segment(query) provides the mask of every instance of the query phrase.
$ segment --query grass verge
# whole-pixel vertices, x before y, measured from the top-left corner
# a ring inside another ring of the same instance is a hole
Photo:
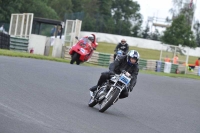
[[[69,63],[70,61],[65,59],[59,58],[55,58],[50,56],[46,56],[38,55],[27,53],[20,52],[8,50],[4,50],[0,49],[0,55],[7,56],[16,57],[31,58],[43,60],[47,60],[60,62]],[[200,80],[200,76],[195,75],[191,75],[177,74],[171,74],[173,73],[168,74],[161,72],[157,72],[144,70],[140,70],[140,73],[150,74],[162,76],[165,76],[177,78],[187,78],[196,79]],[[99,67],[101,66],[97,66],[89,63],[84,63],[80,65],[87,66],[92,66]]]
[[[50,56],[46,56],[33,54],[22,52],[8,50],[4,50],[0,49],[0,55],[6,56],[17,57],[31,58],[43,60],[47,60],[60,62],[64,62],[69,63],[69,60],[64,59],[60,58],[55,58]]]
[[[138,51],[139,52],[142,59],[151,60],[159,60],[160,56],[160,50],[156,50],[141,48],[133,46],[130,46],[129,49],[133,49]],[[99,42],[99,44],[97,48],[97,52],[107,53],[114,54],[114,50],[116,46],[116,44],[109,43]],[[189,57],[188,63],[190,64],[194,64],[197,58],[198,57],[190,56]],[[165,57],[167,55],[171,58],[173,57],[173,53],[165,52],[163,52],[163,56],[161,57]],[[184,61],[186,60],[186,56],[180,55],[179,56],[179,60]]]
[[[158,72],[147,70],[140,70],[139,74],[140,73],[149,74],[153,75],[164,76],[176,78],[184,78],[195,79],[200,80],[200,76],[196,75],[184,74],[178,74],[170,73]],[[81,65],[87,66],[97,66],[95,65],[89,63],[85,63]],[[107,67],[98,66],[96,67],[109,68]]]
[[[200,76],[196,75],[184,74],[177,74],[171,73],[157,72],[145,70],[140,70],[141,73],[150,74],[161,76],[166,76],[176,78],[185,78],[196,79],[200,80]]]

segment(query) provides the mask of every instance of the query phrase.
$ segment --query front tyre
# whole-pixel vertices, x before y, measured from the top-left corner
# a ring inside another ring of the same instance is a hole
[[[118,96],[120,92],[120,90],[118,89],[114,89],[110,94],[107,99],[104,99],[101,104],[99,110],[99,112],[103,112],[107,110],[113,103]]]
[[[76,64],[79,65],[80,65],[81,61],[80,62],[79,57],[76,61]]]
[[[89,107],[94,107],[97,103],[94,99],[94,98],[91,97],[88,104]]]
[[[81,56],[79,54],[75,52],[72,56],[70,63],[71,64],[75,63],[74,62],[79,60],[79,56]]]

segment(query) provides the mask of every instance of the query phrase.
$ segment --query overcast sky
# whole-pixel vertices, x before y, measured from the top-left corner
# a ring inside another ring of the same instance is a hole
[[[143,16],[143,26],[146,25],[146,24],[148,17],[154,17],[152,16],[165,19],[168,15],[171,18],[172,15],[170,14],[169,10],[173,7],[172,0],[133,0],[136,1],[140,4],[141,9],[140,12]],[[199,19],[200,21],[200,6],[198,6],[199,3],[200,5],[200,0],[194,0],[193,0],[195,4],[196,1],[197,1],[197,6],[196,4],[197,7],[195,13],[195,19]]]
[[[170,12],[169,14],[169,9],[172,8],[172,3],[171,1],[173,0],[134,0],[137,1],[140,5],[141,8],[140,12],[143,16],[144,22],[145,20],[146,22],[148,17],[152,17],[154,16],[160,18],[166,18],[167,16],[171,16]]]

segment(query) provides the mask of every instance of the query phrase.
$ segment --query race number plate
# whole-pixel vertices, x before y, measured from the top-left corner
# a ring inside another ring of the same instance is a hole
[[[120,81],[125,84],[128,85],[128,83],[129,83],[131,79],[126,76],[124,74],[120,77]]]
[[[83,53],[85,53],[85,49],[82,48],[79,50]]]

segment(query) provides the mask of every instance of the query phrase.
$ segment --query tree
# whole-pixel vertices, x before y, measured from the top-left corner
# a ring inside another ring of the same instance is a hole
[[[19,13],[34,13],[34,16],[37,17],[41,17],[54,19],[58,19],[58,16],[56,12],[49,6],[47,4],[48,1],[46,0],[21,0],[21,3],[22,5],[19,10]]]
[[[159,29],[155,29],[155,33],[154,31],[151,35],[151,39],[154,40],[160,40],[160,34],[158,30]]]
[[[53,0],[49,1],[49,6],[55,10],[61,20],[64,20],[65,13],[71,13],[72,12],[72,8],[73,6],[71,0]]]
[[[200,46],[200,22],[198,21],[196,21],[193,28],[194,28],[196,37],[196,42],[199,48]]]
[[[98,0],[99,8],[99,13],[101,14],[109,17],[110,16],[111,18],[111,10],[112,4],[112,0]]]
[[[71,0],[72,4],[72,11],[73,13],[78,12],[84,11],[83,10],[84,6],[83,8],[83,2],[85,0],[82,0],[82,2],[79,1],[81,0]]]
[[[147,23],[145,30],[142,32],[142,37],[146,39],[149,38],[149,31],[150,29]]]
[[[22,5],[21,2],[22,0],[0,0],[0,13],[1,11],[0,16],[0,20],[5,22],[9,22],[10,18],[12,13],[19,13],[19,9],[20,9]]]
[[[99,8],[97,7],[99,7],[98,4],[98,0],[86,0],[82,2],[84,9],[84,11],[83,9],[85,15],[83,21],[82,25],[82,29],[86,31],[95,31],[97,26],[96,24],[96,20]]]
[[[194,12],[194,7],[195,9],[194,5],[190,5],[190,0],[172,0],[173,4],[173,8],[172,8],[169,10],[172,14],[173,15],[172,18],[173,19],[177,17],[181,14],[185,16],[186,19],[184,20],[189,24],[187,25],[192,25],[192,23]]]
[[[166,30],[164,33],[164,34],[161,39],[162,42],[165,43],[172,45],[174,45],[178,46],[180,43],[182,46],[186,46],[194,48],[196,47],[196,43],[194,39],[193,32],[191,31],[191,27],[188,25],[187,25],[185,16],[183,15],[179,15],[172,23],[172,25],[168,28]]]
[[[183,3],[184,0],[172,0],[173,6],[174,7],[169,10],[170,12],[171,14],[172,12],[173,17],[178,15],[182,7]]]
[[[9,22],[12,13],[34,13],[34,16],[38,17],[53,18],[58,18],[57,13],[50,7],[47,4],[48,1],[46,0],[4,0],[2,3],[2,0],[0,0],[0,12],[1,12],[0,16],[0,20],[5,22]]]
[[[111,14],[112,0],[98,0],[99,10],[97,20],[98,22],[96,23],[101,23],[100,28],[97,29],[101,29],[101,32],[108,33],[112,33],[114,30],[114,26],[113,28],[114,21]]]
[[[165,20],[165,22],[170,23],[172,20],[167,16]]]
[[[112,0],[112,7],[111,12],[112,10],[113,17],[115,24],[115,26],[121,28],[119,29],[120,30],[116,29],[116,33],[118,30],[118,34],[129,35],[131,35],[133,29],[132,28],[139,23],[141,23],[142,17],[140,13],[139,14],[140,6],[137,2],[130,0]]]
[[[131,36],[136,37],[140,37],[141,28],[141,24],[139,24],[135,25],[132,29]]]

